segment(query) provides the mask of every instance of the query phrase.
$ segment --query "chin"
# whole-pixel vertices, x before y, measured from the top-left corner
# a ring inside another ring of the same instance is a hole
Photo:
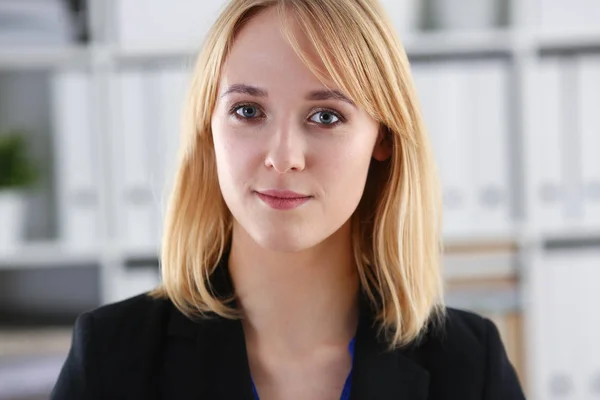
[[[309,234],[303,234],[299,232],[292,234],[285,232],[275,232],[271,233],[259,233],[253,237],[254,241],[261,247],[270,251],[284,253],[293,253],[303,251],[316,245],[321,241],[315,238],[311,238]]]

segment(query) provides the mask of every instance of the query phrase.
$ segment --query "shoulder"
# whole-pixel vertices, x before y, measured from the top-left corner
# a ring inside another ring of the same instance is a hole
[[[101,338],[103,342],[112,339],[122,341],[144,333],[145,336],[159,330],[166,320],[171,303],[167,300],[153,298],[146,294],[143,294],[121,301],[105,305],[84,313],[78,317],[75,326],[75,332],[82,329],[93,333],[92,338]]]
[[[443,390],[452,393],[459,388],[468,388],[474,393],[483,393],[485,399],[524,399],[520,385],[514,369],[508,358],[497,328],[491,320],[477,313],[451,308],[447,308],[441,324],[431,328],[424,338],[413,348],[413,353],[421,365],[427,369],[431,377],[433,390]],[[465,392],[465,398],[469,398]]]
[[[79,337],[87,342],[92,342],[96,354],[105,354],[101,358],[110,357],[109,354],[119,357],[125,354],[138,351],[145,351],[145,347],[153,346],[160,338],[169,321],[170,310],[173,306],[169,300],[153,298],[147,294],[142,294],[131,298],[102,306],[81,315],[76,320],[74,330],[74,338]],[[103,353],[110,349],[110,353]]]
[[[71,347],[51,395],[50,399],[84,399],[101,398],[109,390],[104,383],[108,377],[118,386],[122,386],[122,376],[126,376],[126,371],[134,371],[141,376],[149,373],[145,369],[160,338],[170,303],[166,300],[155,299],[143,294],[117,303],[106,305],[80,315],[75,322]]]
[[[412,346],[412,350],[427,367],[434,372],[439,369],[455,367],[462,368],[476,368],[479,372],[486,362],[486,355],[490,337],[494,328],[492,323],[486,318],[476,313],[447,307],[444,314],[439,321],[431,324],[423,337]]]
[[[100,327],[111,326],[115,328],[133,329],[148,320],[157,322],[166,316],[172,304],[169,300],[153,298],[146,293],[120,301],[102,306],[83,314],[79,318],[88,318],[94,321],[94,324]]]
[[[438,331],[433,330],[433,337],[443,342],[457,345],[462,343],[475,351],[485,349],[490,331],[495,329],[495,325],[487,318],[477,313],[459,309],[447,307],[443,322]]]

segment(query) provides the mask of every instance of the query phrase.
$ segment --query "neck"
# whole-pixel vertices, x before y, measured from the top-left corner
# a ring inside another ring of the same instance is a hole
[[[257,245],[240,226],[234,225],[229,263],[229,268],[238,301],[244,315],[244,328],[247,340],[257,347],[264,343],[281,354],[304,354],[317,346],[342,345],[346,346],[355,334],[358,321],[358,303],[359,281],[353,257],[349,222],[323,242],[313,248],[298,252],[284,253],[269,251]]]

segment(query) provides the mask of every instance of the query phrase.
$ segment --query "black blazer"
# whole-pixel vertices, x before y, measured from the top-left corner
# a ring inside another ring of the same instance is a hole
[[[159,300],[141,295],[116,304],[108,305],[81,315],[75,323],[72,345],[51,396],[51,400],[139,400],[161,399],[176,400],[254,400],[242,326],[240,321],[214,317],[196,321],[187,318],[168,300]],[[496,328],[492,322],[475,314],[449,308],[443,329],[433,329],[415,345],[394,351],[386,351],[385,344],[378,336],[367,308],[362,306],[356,338],[351,400],[520,400],[525,398],[513,368],[510,364]]]

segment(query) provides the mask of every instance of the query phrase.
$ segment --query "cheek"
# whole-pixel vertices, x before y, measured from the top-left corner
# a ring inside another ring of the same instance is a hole
[[[329,195],[342,200],[355,202],[359,200],[363,191],[372,155],[372,142],[365,140],[357,140],[339,145],[330,151],[324,151],[322,155],[323,165],[323,174],[326,181],[324,189]]]
[[[257,143],[250,138],[240,135],[233,130],[218,126],[213,131],[213,138],[219,179],[222,186],[230,186],[242,184],[248,180],[255,169],[257,155],[259,151]]]

